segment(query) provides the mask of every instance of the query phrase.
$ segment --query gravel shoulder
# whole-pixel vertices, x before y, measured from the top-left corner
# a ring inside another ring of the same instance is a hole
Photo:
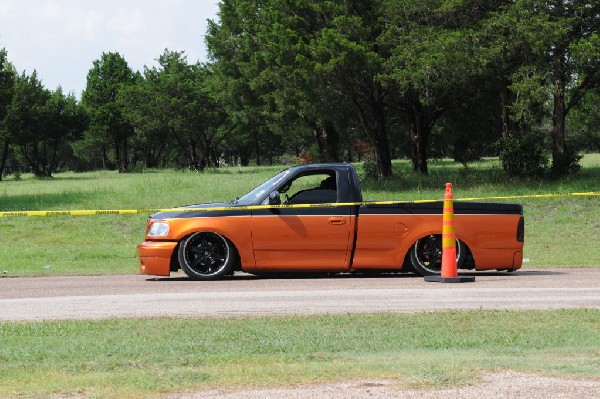
[[[478,384],[470,386],[434,389],[406,389],[399,382],[387,380],[342,382],[327,384],[318,384],[306,386],[247,390],[215,390],[167,396],[163,399],[252,399],[256,398],[269,399],[290,399],[317,398],[340,399],[386,398],[417,399],[470,399],[493,398],[527,398],[532,399],[565,398],[595,398],[600,397],[600,381],[592,380],[578,380],[503,371],[497,373],[484,375]]]

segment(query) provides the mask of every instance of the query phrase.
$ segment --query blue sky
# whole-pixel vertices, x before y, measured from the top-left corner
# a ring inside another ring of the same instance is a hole
[[[100,58],[102,52],[119,52],[126,60],[132,69],[141,71],[145,65],[152,66],[156,65],[155,59],[161,55],[165,48],[174,51],[185,51],[190,62],[207,60],[204,41],[207,25],[206,19],[217,19],[218,0],[15,0],[0,0],[0,48],[6,48],[9,61],[13,63],[20,74],[23,70],[29,75],[35,69],[46,88],[54,90],[60,85],[65,93],[71,92],[79,98],[86,83],[86,77],[93,61]]]

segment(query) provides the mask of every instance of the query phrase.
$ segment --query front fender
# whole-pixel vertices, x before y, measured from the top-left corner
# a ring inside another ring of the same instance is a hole
[[[174,219],[168,220],[170,227],[169,239],[179,242],[186,237],[198,232],[213,232],[221,235],[233,243],[240,257],[242,264],[252,266],[255,264],[252,246],[251,225],[251,215],[246,216],[227,216]]]

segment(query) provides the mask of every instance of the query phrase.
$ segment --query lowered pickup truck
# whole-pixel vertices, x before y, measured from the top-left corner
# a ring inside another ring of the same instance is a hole
[[[349,163],[294,166],[281,172],[242,197],[228,203],[192,205],[154,214],[148,220],[145,241],[138,245],[141,273],[164,276],[181,269],[193,280],[215,280],[239,270],[255,274],[278,272],[413,272],[423,275],[439,275],[441,268],[442,202],[384,204],[363,202],[360,185],[355,169]],[[522,266],[524,238],[524,224],[522,206],[514,204],[454,201],[454,222],[457,240],[456,251],[458,269],[485,270],[494,269],[512,271]]]

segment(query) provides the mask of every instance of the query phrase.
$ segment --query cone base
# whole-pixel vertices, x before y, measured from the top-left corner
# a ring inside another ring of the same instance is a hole
[[[429,276],[425,276],[424,279],[426,282],[430,282],[453,283],[475,282],[475,277],[473,276],[466,276],[448,277],[444,277],[437,275],[431,275]]]

